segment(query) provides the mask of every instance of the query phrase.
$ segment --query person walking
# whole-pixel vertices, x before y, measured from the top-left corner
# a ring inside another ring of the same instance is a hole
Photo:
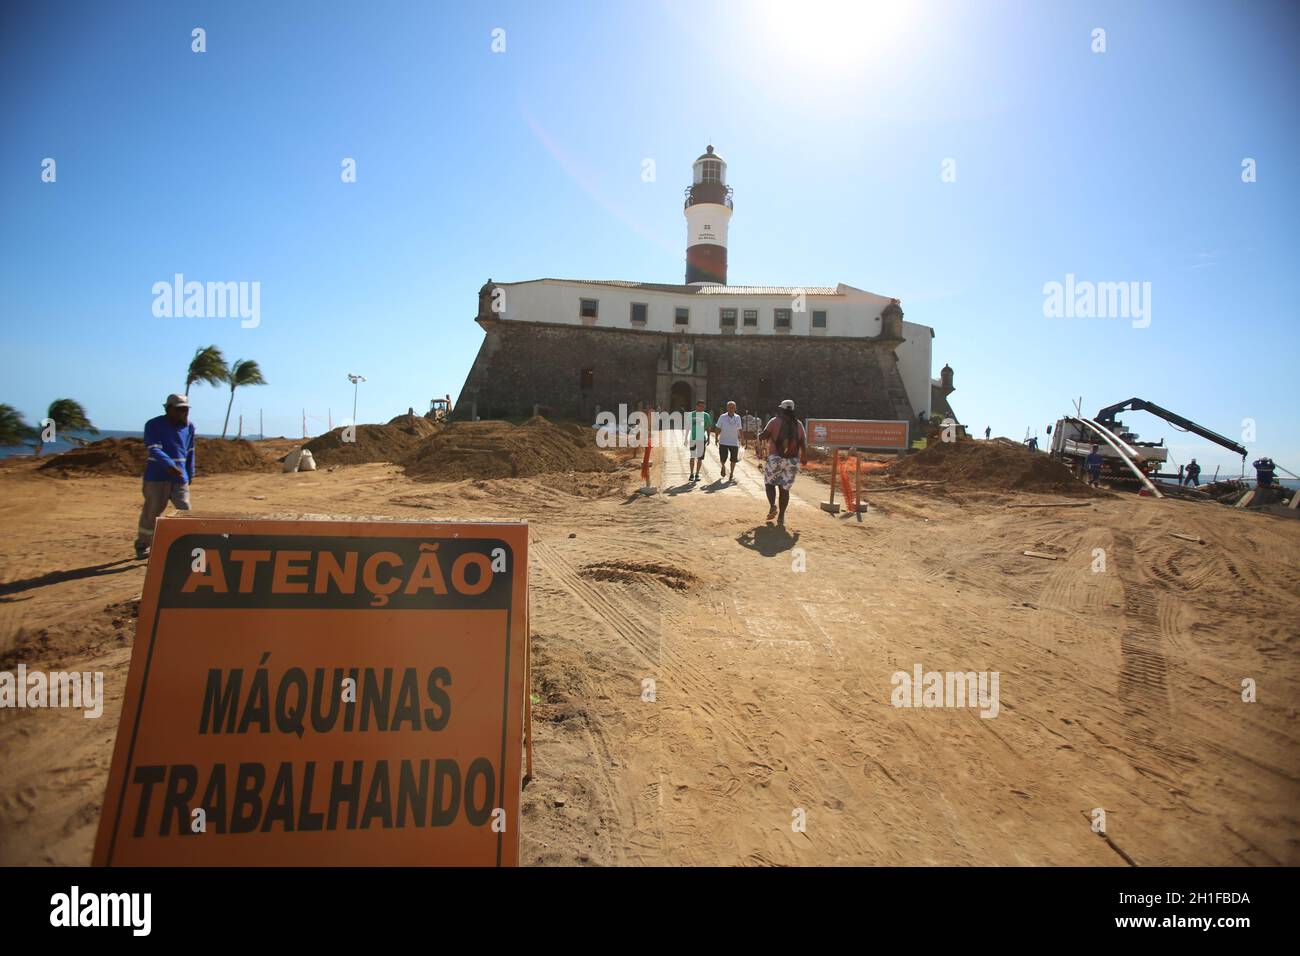
[[[1186,470],[1187,482],[1195,488],[1199,485],[1199,476],[1201,468],[1194,457],[1187,466]]]
[[[737,406],[733,400],[726,403],[726,413],[719,416],[715,429],[718,443],[721,471],[725,472],[730,457],[730,472],[727,476],[729,481],[734,482],[734,473],[739,454],[740,434],[743,422],[736,410]]]
[[[694,412],[688,414],[687,433],[690,450],[690,483],[700,480],[701,465],[707,448],[709,434],[713,426],[712,416],[704,408],[705,404],[703,400],[696,401]]]
[[[167,397],[164,407],[165,414],[151,419],[144,426],[144,441],[147,457],[142,486],[143,502],[135,545],[136,559],[148,558],[151,549],[156,519],[165,512],[169,501],[177,510],[190,511],[189,484],[195,473],[195,427],[188,419],[190,407],[187,397],[180,394],[172,394]]]
[[[1093,444],[1090,454],[1086,457],[1085,464],[1089,474],[1089,486],[1100,486],[1100,471],[1103,460],[1098,444]]]
[[[784,517],[789,501],[790,489],[797,476],[801,464],[806,462],[806,431],[796,417],[793,401],[788,399],[780,402],[778,414],[769,421],[758,438],[766,442],[767,454],[764,464],[765,491],[770,505],[767,520],[777,519],[778,524],[784,525]]]
[[[986,426],[985,433],[985,440],[989,440],[991,433],[991,427]]]

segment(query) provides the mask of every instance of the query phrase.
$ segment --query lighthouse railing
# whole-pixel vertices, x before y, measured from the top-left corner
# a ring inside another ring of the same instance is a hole
[[[684,209],[696,204],[710,202],[723,204],[729,209],[734,209],[733,202],[733,187],[727,186],[721,200],[710,198],[695,199],[692,195],[692,189],[697,187],[686,187],[685,192],[685,196]]]

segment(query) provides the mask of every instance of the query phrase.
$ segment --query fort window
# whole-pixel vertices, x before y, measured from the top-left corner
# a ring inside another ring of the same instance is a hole
[[[789,329],[791,325],[791,309],[774,309],[774,326],[778,329]]]
[[[685,326],[689,324],[689,308],[675,308],[675,324],[678,326]]]
[[[589,368],[580,369],[580,389],[584,391],[590,391],[594,385],[594,370]]]
[[[827,311],[814,311],[812,314],[812,328],[827,328]]]
[[[582,318],[595,319],[598,314],[598,300],[594,299],[584,299],[580,299],[580,314]]]
[[[745,326],[752,327],[756,327],[758,323],[758,310],[752,310],[748,309],[743,311],[743,321]]]
[[[737,310],[724,308],[720,310],[720,327],[724,329],[735,329],[737,318]]]
[[[635,324],[645,324],[647,320],[648,305],[644,303],[631,303],[630,321]]]

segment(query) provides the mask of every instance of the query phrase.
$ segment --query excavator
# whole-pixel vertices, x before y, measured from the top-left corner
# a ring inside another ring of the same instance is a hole
[[[451,414],[451,405],[450,396],[448,395],[441,398],[435,398],[431,399],[431,406],[425,417],[430,420],[439,423],[444,423],[450,420]]]
[[[1117,419],[1117,415],[1128,410],[1149,412],[1182,430],[1190,432],[1239,454],[1244,460],[1248,452],[1243,446],[1201,425],[1145,399],[1134,397],[1101,409],[1094,418],[1095,423],[1110,431],[1136,452],[1135,463],[1147,477],[1156,475],[1167,458],[1168,451],[1163,442],[1142,442]],[[1053,431],[1052,455],[1068,464],[1080,474],[1083,470],[1083,464],[1095,443],[1103,457],[1102,478],[1113,481],[1130,481],[1135,479],[1116,453],[1078,418],[1066,418],[1058,421]]]

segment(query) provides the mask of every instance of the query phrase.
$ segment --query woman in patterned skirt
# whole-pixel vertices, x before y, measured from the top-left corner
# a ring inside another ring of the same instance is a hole
[[[778,414],[769,421],[759,437],[767,443],[767,456],[764,463],[765,490],[770,507],[766,520],[777,519],[779,524],[784,524],[784,517],[789,501],[790,489],[798,473],[800,464],[806,460],[806,434],[802,425],[795,416],[793,401],[788,399],[780,402]],[[777,495],[779,490],[779,508]]]

